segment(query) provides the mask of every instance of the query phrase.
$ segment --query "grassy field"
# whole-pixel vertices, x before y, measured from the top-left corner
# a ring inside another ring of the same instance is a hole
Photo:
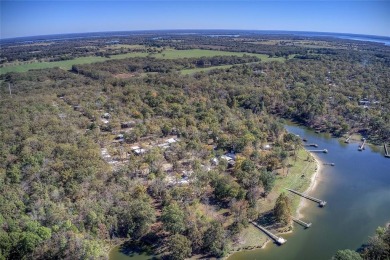
[[[145,57],[149,54],[136,52],[133,53],[114,55],[109,58],[94,56],[75,58],[77,59],[52,62],[37,62],[26,64],[12,66],[8,66],[0,68],[0,74],[4,74],[8,72],[25,72],[32,69],[42,69],[58,67],[62,69],[69,70],[71,69],[72,65],[82,64],[86,64],[98,62],[102,62],[108,60],[121,59],[135,57]]]
[[[93,63],[98,62],[102,62],[108,60],[122,59],[136,57],[145,57],[149,55],[148,53],[135,52],[126,54],[112,55],[110,58],[93,56],[86,57],[82,57],[71,60],[60,61],[54,62],[37,62],[26,64],[7,66],[0,68],[0,75],[9,72],[25,72],[32,69],[41,69],[58,67],[67,70],[71,69],[72,65]],[[256,54],[237,52],[233,52],[210,50],[190,49],[192,50],[167,50],[161,53],[156,54],[152,54],[149,56],[164,59],[192,58],[204,57],[223,56],[235,55],[233,56],[242,56],[245,54],[255,56],[259,58],[263,61],[284,61],[284,58],[268,58],[268,55],[262,54]],[[188,74],[196,72],[188,71],[183,74]],[[213,68],[211,68],[205,68],[209,70]]]
[[[227,51],[209,50],[195,49],[185,50],[174,50],[170,49],[172,50],[167,50],[161,53],[154,55],[153,56],[157,58],[169,59],[188,58],[211,57],[216,56],[236,56],[241,57],[245,55],[255,56],[259,58],[263,61],[283,61],[286,59],[282,58],[269,58],[268,55],[264,54],[260,54],[240,52],[231,52]]]
[[[179,71],[182,73],[180,74],[186,75],[193,74],[199,72],[204,72],[209,71],[215,69],[227,69],[235,65],[222,65],[220,66],[214,66],[203,68],[186,69]],[[287,59],[279,57],[277,58],[269,58],[268,55],[262,54],[255,54],[245,53],[249,55],[255,56],[261,59],[262,62],[276,61],[281,62],[283,62]],[[290,59],[295,55],[292,55],[288,58]],[[234,64],[237,65],[241,65],[239,64]]]
[[[305,149],[299,150],[296,162],[292,157],[289,157],[288,164],[292,165],[291,167],[280,172],[277,176],[274,187],[270,193],[265,200],[261,201],[261,207],[265,212],[272,209],[276,200],[280,193],[284,192],[288,195],[291,200],[292,204],[292,212],[294,215],[298,207],[300,201],[300,197],[292,194],[287,191],[286,188],[290,188],[298,191],[303,192],[310,186],[312,176],[315,172],[317,166],[315,162],[310,155]],[[307,158],[310,158],[308,162]]]
[[[299,205],[301,198],[288,192],[285,188],[290,188],[298,191],[303,192],[310,186],[312,176],[315,172],[317,166],[314,160],[306,150],[302,149],[298,153],[296,162],[291,156],[288,163],[292,166],[288,170],[280,171],[275,182],[275,185],[271,192],[266,199],[260,201],[260,207],[263,214],[273,208],[277,197],[283,192],[286,192],[292,203],[292,214],[295,215]],[[236,251],[242,249],[251,249],[261,247],[267,240],[267,236],[259,230],[251,225],[245,229],[241,235],[243,239],[242,243],[233,246],[233,250]],[[302,178],[303,173],[305,176]]]

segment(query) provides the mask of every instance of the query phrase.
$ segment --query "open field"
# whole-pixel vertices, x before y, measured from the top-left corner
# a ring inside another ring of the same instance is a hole
[[[262,54],[258,54],[238,52],[233,52],[210,50],[193,49],[189,50],[174,50],[170,49],[157,54],[152,54],[137,52],[124,54],[114,55],[110,56],[110,58],[94,56],[75,58],[77,59],[52,62],[37,62],[25,64],[11,66],[7,66],[0,68],[0,75],[9,72],[25,72],[32,69],[41,69],[58,67],[62,69],[69,70],[71,69],[72,65],[81,64],[86,64],[90,63],[101,62],[108,60],[121,59],[137,57],[145,57],[149,55],[152,57],[163,59],[194,58],[204,57],[223,56],[228,56],[232,55],[237,56],[249,55],[258,57],[263,61],[284,61],[284,58],[268,58],[268,55]],[[188,71],[183,74],[188,74],[193,73],[198,71],[192,72]],[[204,70],[209,70],[212,68],[205,68]]]
[[[272,190],[265,200],[261,201],[261,208],[265,211],[271,210],[274,206],[276,199],[280,194],[280,193],[284,192],[288,195],[291,200],[292,206],[292,213],[295,214],[299,204],[301,197],[292,194],[287,191],[286,188],[290,188],[298,191],[303,192],[310,186],[311,180],[311,176],[315,173],[316,169],[316,163],[313,158],[306,150],[302,149],[297,152],[297,158],[296,162],[291,156],[288,160],[288,164],[292,166],[279,172],[276,179],[274,188]],[[309,158],[309,161],[306,159]]]
[[[225,65],[206,67],[202,68],[186,69],[179,71],[184,75],[188,75],[203,71],[204,72],[216,69],[227,69],[233,67],[231,66],[239,65],[243,65],[241,64],[232,64],[230,65]],[[261,59],[262,62],[268,62],[273,61],[284,62],[285,60],[286,59],[281,57],[273,58],[269,58],[268,55],[262,54],[249,54],[255,56]],[[290,55],[289,58],[289,59],[293,58],[294,55]],[[254,62],[252,63],[244,63],[247,64],[253,64],[258,62]]]
[[[287,169],[281,170],[280,171],[275,181],[275,185],[270,194],[265,199],[260,201],[261,214],[267,212],[273,208],[276,200],[280,193],[285,192],[291,200],[291,211],[294,216],[300,203],[301,197],[290,193],[284,188],[290,188],[304,193],[311,183],[311,177],[316,171],[317,164],[312,156],[305,150],[303,148],[297,152],[297,158],[296,162],[292,157],[288,157],[288,164],[292,166]],[[241,236],[243,239],[239,245],[234,245],[232,250],[251,249],[261,247],[266,242],[268,237],[262,232],[251,225],[242,231]],[[301,177],[304,173],[305,177]]]
[[[219,56],[237,56],[241,57],[245,55],[254,56],[259,58],[263,61],[282,61],[286,59],[282,58],[283,57],[277,58],[269,58],[268,55],[264,54],[249,53],[243,52],[231,52],[227,51],[209,50],[196,49],[184,50],[174,50],[170,49],[172,50],[167,50],[161,53],[153,55],[154,57],[159,58],[169,59],[190,58],[208,57]]]
[[[240,239],[239,244],[232,247],[232,251],[249,250],[260,248],[269,240],[268,236],[266,235],[257,228],[255,227],[251,224],[249,224],[249,226],[242,231],[240,235]]]
[[[58,67],[62,69],[69,70],[72,68],[72,65],[81,64],[85,64],[98,62],[102,62],[108,60],[118,59],[122,59],[134,57],[145,57],[149,54],[145,53],[134,52],[136,53],[121,54],[117,55],[112,55],[110,58],[94,56],[75,58],[77,59],[52,62],[36,62],[32,63],[13,66],[7,66],[0,68],[0,74],[4,74],[8,72],[25,72],[32,69],[42,69]]]

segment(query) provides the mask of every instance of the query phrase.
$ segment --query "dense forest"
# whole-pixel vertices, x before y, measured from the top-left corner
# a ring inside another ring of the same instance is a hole
[[[12,72],[1,75],[0,123],[0,259],[106,259],[111,246],[127,241],[151,246],[154,254],[171,259],[183,259],[195,254],[220,257],[228,253],[252,220],[260,220],[269,214],[282,229],[291,225],[292,201],[276,188],[278,182],[289,177],[288,170],[296,164],[312,160],[302,150],[302,140],[284,130],[284,119],[296,121],[319,131],[326,131],[340,137],[348,133],[360,133],[374,143],[390,142],[390,48],[383,45],[322,38],[317,41],[302,37],[245,35],[238,37],[216,37],[193,35],[148,34],[115,38],[51,41],[44,43],[7,43],[1,51],[3,66],[34,60],[57,60],[89,55],[113,55],[119,50],[124,53],[142,51],[151,53],[162,50],[211,49],[217,54],[213,57],[158,59],[151,56],[113,60],[98,63],[74,65],[69,71],[58,68],[30,71],[23,73]],[[264,61],[252,55],[236,56],[218,55],[219,50],[265,54],[284,58],[279,61]],[[187,69],[206,69],[186,75],[181,72]],[[117,43],[130,45],[122,48],[114,48]]]

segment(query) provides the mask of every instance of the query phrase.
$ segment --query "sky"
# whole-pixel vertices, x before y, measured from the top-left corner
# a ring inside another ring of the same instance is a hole
[[[120,31],[172,29],[227,29],[272,30],[329,32],[390,36],[390,0],[375,1],[353,0],[344,1],[330,0],[297,1],[293,0],[277,1],[265,0],[231,1],[209,1],[205,0],[195,1],[184,0],[172,1],[161,0],[157,1],[134,1],[130,0],[114,1],[98,1],[90,0],[78,1],[72,0],[64,1],[52,0],[40,1],[30,0],[26,1],[18,0],[8,1],[0,0],[0,35],[2,39],[15,37],[70,33]]]

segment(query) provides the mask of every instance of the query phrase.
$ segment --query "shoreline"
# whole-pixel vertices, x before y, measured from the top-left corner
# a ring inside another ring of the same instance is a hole
[[[316,164],[315,172],[314,172],[310,178],[310,183],[303,193],[307,193],[315,189],[317,185],[320,174],[323,169],[323,163],[315,153],[312,153],[308,152],[310,155],[314,160]],[[249,249],[249,248],[231,251],[222,259],[227,259],[232,255],[235,253],[242,251],[251,251],[256,250],[263,249],[270,243],[268,242],[272,242],[272,239],[267,239],[263,244]],[[296,210],[296,217],[299,218],[303,218],[304,216],[302,212],[301,211],[309,204],[307,200],[303,198],[301,198]],[[278,235],[288,234],[294,232],[294,228],[290,230],[285,232],[280,232],[276,234]],[[305,151],[307,152],[306,148]]]
[[[316,169],[314,173],[311,177],[310,185],[309,186],[304,192],[306,194],[311,191],[315,189],[317,185],[319,176],[323,169],[323,165],[322,162],[316,154],[312,153],[309,152],[309,153],[315,161],[316,163]],[[301,198],[300,202],[297,208],[296,213],[297,218],[303,218],[304,216],[302,212],[303,209],[308,205],[308,201],[303,198]]]
[[[320,176],[320,174],[323,169],[323,163],[316,154],[308,152],[304,149],[313,159],[316,165],[314,173],[311,175],[310,180],[309,186],[303,191],[303,193],[307,193],[314,190],[316,187],[318,183],[318,179]],[[263,249],[270,243],[268,242],[272,242],[272,239],[266,238],[268,239],[261,244],[260,244],[246,248],[241,248],[234,250],[229,251],[226,256],[225,256],[221,259],[227,259],[234,254],[239,252],[242,251],[251,251],[256,250]],[[303,198],[300,198],[300,200],[295,212],[295,216],[298,218],[303,218],[304,216],[302,212],[301,211],[309,204],[307,200]],[[291,230],[283,232],[279,232],[276,234],[280,235],[292,233],[294,232],[294,229],[291,229]],[[199,259],[195,255],[188,259]],[[109,253],[110,253],[112,249],[121,244],[117,244],[110,249]]]

